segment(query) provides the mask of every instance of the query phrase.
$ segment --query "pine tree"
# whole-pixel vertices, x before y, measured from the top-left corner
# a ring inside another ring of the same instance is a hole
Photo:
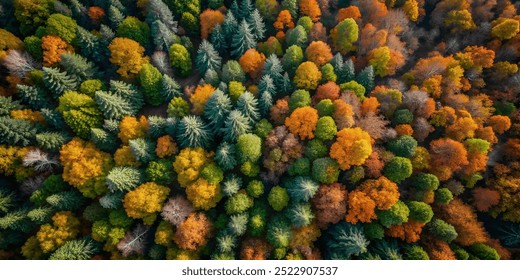
[[[365,87],[366,91],[369,92],[373,89],[374,85],[374,70],[372,65],[365,67],[356,77],[356,81],[364,87]]]
[[[216,90],[208,99],[205,105],[204,116],[208,122],[209,127],[210,127],[212,132],[216,135],[221,135],[221,129],[227,116],[232,108],[231,100],[228,95],[224,94],[221,90]]]
[[[119,121],[110,119],[105,119],[102,127],[107,131],[112,134],[117,135],[119,132]]]
[[[134,167],[126,167],[114,167],[108,174],[106,179],[106,183],[108,188],[111,192],[124,191],[130,191],[134,189],[138,186],[143,183],[144,177],[142,171]]]
[[[70,8],[72,13],[71,17],[75,19],[78,23],[78,27],[80,26],[84,26],[88,25],[89,21],[88,17],[87,16],[83,11],[87,9],[79,2],[79,0],[70,0]]]
[[[99,250],[99,246],[97,246],[91,238],[78,240],[73,240],[67,241],[59,248],[48,258],[51,260],[88,260],[92,258]]]
[[[351,58],[344,63],[341,73],[342,78],[343,76],[344,82],[348,82],[354,80],[355,76],[355,71],[354,64]]]
[[[70,76],[65,72],[61,72],[58,68],[51,68],[43,67],[43,81],[45,85],[52,93],[55,99],[62,95],[66,91],[72,91],[77,87],[78,83],[76,79]]]
[[[169,48],[175,41],[178,37],[166,24],[159,20],[154,20],[150,25],[151,29],[151,33],[156,50],[167,51]]]
[[[0,187],[0,212],[3,213],[7,213],[14,205],[15,207],[16,198],[15,193],[9,189],[8,189],[4,187]]]
[[[239,20],[247,19],[251,14],[255,8],[253,2],[252,4],[251,0],[241,0],[241,2],[239,6],[238,15]]]
[[[220,70],[222,64],[222,60],[218,53],[208,41],[203,40],[197,52],[195,64],[197,70],[201,76],[204,76],[208,69],[215,70]]]
[[[259,41],[263,40],[265,37],[265,33],[266,29],[265,28],[265,24],[262,17],[260,13],[257,9],[254,9],[250,16],[246,17],[247,20],[254,34],[256,40]],[[248,0],[243,0],[246,1]]]
[[[165,130],[166,126],[166,119],[162,117],[158,116],[149,116],[148,119],[148,134],[153,138],[157,138],[163,135],[167,134]]]
[[[191,115],[183,117],[177,124],[176,136],[182,148],[190,147],[193,148],[197,147],[208,148],[212,141],[212,135],[207,124],[198,116]]]
[[[144,103],[144,99],[143,94],[139,91],[137,89],[134,85],[128,84],[124,82],[111,80],[110,83],[110,91],[114,94],[128,101],[134,111],[139,111],[143,107]]]
[[[351,256],[357,256],[360,254],[367,252],[367,248],[370,242],[364,237],[363,227],[359,224],[353,225],[343,221],[329,228],[326,233],[327,237],[325,254],[327,258],[340,260],[351,259]]]
[[[22,109],[22,106],[21,106],[19,101],[14,101],[13,102],[12,97],[8,97],[0,96],[0,116],[9,116],[10,113],[11,112],[9,111]]]
[[[78,81],[82,81],[94,78],[96,76],[97,70],[94,64],[78,54],[73,54],[65,53],[61,55],[61,59],[60,64],[64,69],[66,73],[73,77]]]
[[[20,210],[15,210],[7,213],[7,214],[0,218],[0,229],[5,230],[9,229],[18,231],[27,232],[31,230],[32,226],[30,221],[27,216],[27,209],[18,209]]]
[[[80,53],[86,57],[91,59],[97,63],[101,63],[105,59],[102,54],[104,53],[101,49],[100,41],[98,37],[97,37],[87,30],[80,26],[77,26],[77,41],[80,51]]]
[[[0,143],[14,146],[18,145],[23,146],[27,146],[33,143],[35,138],[36,130],[29,121],[20,119],[13,119],[5,117],[0,117]]]
[[[60,113],[55,111],[51,109],[43,108],[45,109],[41,109],[40,113],[44,116],[46,123],[50,126],[56,129],[63,129],[66,125]]]
[[[218,25],[215,25],[209,39],[210,42],[213,46],[220,54],[224,54],[228,46],[225,35],[224,30],[220,24],[216,24]]]
[[[39,207],[31,209],[27,214],[27,217],[33,222],[39,225],[51,222],[51,218],[53,214],[54,214],[56,210],[54,208],[46,206],[42,206],[44,207]]]
[[[64,133],[62,132],[45,132],[37,134],[36,135],[35,137],[36,139],[37,146],[43,149],[56,152],[60,150],[62,145],[65,145],[69,140],[70,142],[70,137]]]
[[[123,13],[116,6],[112,5],[111,5],[108,10],[108,17],[111,24],[111,27],[115,29],[119,26],[124,19],[125,17]]]
[[[251,48],[256,47],[256,41],[247,22],[243,19],[242,21],[232,38],[231,47],[231,55],[237,58],[241,56],[246,51]]]
[[[237,0],[233,0],[232,5],[231,3],[230,9],[229,9],[231,13],[228,13],[228,15],[230,14],[235,17],[238,17],[240,15],[239,6]]]
[[[205,74],[203,78],[204,83],[208,83],[214,86],[214,87],[218,87],[218,86],[220,83],[220,78],[217,71],[212,69],[208,69]]]
[[[291,93],[293,90],[293,86],[290,78],[287,72],[285,72],[281,81],[278,85],[277,83],[276,86],[280,93],[284,94],[285,95]]]
[[[298,17],[299,6],[298,8],[298,0],[283,0],[281,3],[281,9],[279,10],[289,10],[290,13],[293,19]]]
[[[39,88],[35,86],[31,86],[20,84],[17,85],[18,92],[22,101],[30,106],[31,109],[38,110],[44,108],[52,108],[51,102],[44,91]]]
[[[264,64],[264,68],[262,74],[265,75],[282,75],[283,71],[283,67],[281,62],[279,58],[274,54],[271,54],[266,60]]]
[[[74,190],[56,193],[51,195],[46,198],[46,202],[54,208],[61,211],[61,210],[74,211],[82,208],[84,203],[87,202],[85,198],[78,190],[74,189]]]
[[[122,208],[122,202],[125,195],[125,193],[123,192],[110,192],[101,197],[100,196],[99,202],[103,208],[108,209],[113,209]]]
[[[109,119],[121,120],[124,116],[132,116],[137,113],[127,100],[117,95],[111,94],[110,92],[100,91],[95,92],[95,98],[96,102],[106,118]]]
[[[233,169],[234,168],[238,165],[238,163],[236,159],[237,155],[236,154],[236,149],[234,145],[226,142],[222,142],[218,147],[215,154],[215,160],[216,162],[224,171]],[[238,185],[237,192],[240,187]]]
[[[269,91],[263,91],[260,93],[259,104],[260,112],[262,117],[268,117],[270,112],[270,109],[274,103],[273,96]]]
[[[241,112],[237,110],[232,110],[229,114],[226,119],[224,125],[221,129],[221,133],[224,137],[224,141],[231,142],[236,142],[236,141],[240,135],[245,134],[251,132],[251,127],[247,118]]]
[[[266,90],[269,94],[274,95],[276,92],[276,88],[274,84],[274,82],[270,75],[266,74],[268,75],[263,75],[258,84],[258,92],[262,93]]]
[[[163,23],[171,32],[176,33],[177,31],[177,22],[175,21],[172,13],[168,6],[161,0],[149,0],[148,3],[147,12],[148,12],[146,20],[150,26],[153,22],[158,20]]]
[[[108,132],[103,129],[99,128],[91,128],[91,136],[90,140],[99,148],[104,151],[110,152],[114,152],[117,148],[119,144],[115,135]]]
[[[135,139],[129,140],[129,145],[132,153],[136,159],[137,160],[143,163],[147,163],[155,159],[155,147],[156,149],[155,143],[149,140],[142,138],[139,138]]]
[[[258,107],[258,101],[250,92],[246,91],[241,95],[240,96],[237,102],[237,108],[249,121],[250,125],[252,125],[257,122],[260,118],[260,115]]]
[[[163,75],[167,75],[171,77],[174,75],[173,70],[170,64],[169,55],[167,52],[160,50],[162,51],[156,51],[152,54],[151,58],[151,62]]]

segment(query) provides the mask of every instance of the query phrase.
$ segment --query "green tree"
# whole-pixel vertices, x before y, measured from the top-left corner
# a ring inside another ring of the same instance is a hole
[[[307,33],[304,27],[300,25],[297,25],[296,27],[287,31],[286,35],[285,40],[288,46],[296,45],[301,47],[305,47],[307,43],[308,38],[307,37]]]
[[[331,31],[330,36],[332,40],[333,45],[336,50],[337,51],[344,55],[351,51],[355,50],[355,46],[353,45],[358,39],[359,33],[359,28],[355,20],[351,18],[347,18],[336,25]]]
[[[139,79],[144,93],[145,101],[153,106],[157,106],[163,103],[164,101],[162,93],[162,83],[163,77],[160,71],[151,64],[145,63],[142,67],[139,73]]]
[[[170,61],[174,69],[179,76],[183,77],[187,77],[191,73],[192,69],[192,63],[190,55],[187,49],[182,45],[178,44],[174,44],[169,48]]]
[[[137,113],[127,100],[124,99],[117,95],[111,94],[110,92],[100,91],[95,92],[95,98],[96,102],[100,109],[103,113],[106,119],[111,119],[120,120],[126,116],[132,116]]]
[[[245,74],[238,61],[234,60],[229,60],[223,65],[222,70],[222,75],[221,75],[223,82],[228,83],[231,81],[245,82],[246,81]]]
[[[43,67],[43,73],[44,71],[43,80],[44,84],[52,93],[54,98],[57,99],[66,91],[74,90],[77,87],[78,83],[76,79],[70,76],[66,72],[62,72],[56,68],[51,68]]]
[[[212,141],[212,136],[208,126],[199,116],[188,115],[179,120],[176,131],[176,137],[178,140],[181,148],[192,147],[192,148],[197,147],[208,148]]]
[[[122,191],[130,191],[136,188],[144,182],[144,176],[141,170],[134,167],[119,166],[113,168],[108,174],[106,178],[106,183],[109,190],[113,192]]]
[[[48,35],[53,35],[61,37],[65,41],[70,44],[75,44],[77,24],[76,21],[68,16],[61,14],[57,13],[49,16],[46,23],[46,28],[45,30]]]
[[[79,136],[84,139],[90,139],[90,129],[93,127],[100,127],[102,124],[101,110],[100,112],[94,99],[84,94],[81,94],[70,90],[59,97],[59,105],[56,110],[61,113],[66,124]]]
[[[413,157],[414,154],[417,147],[417,141],[412,137],[407,135],[403,135],[389,142],[388,146],[389,150],[393,152],[396,156],[409,158]]]
[[[412,165],[409,159],[401,157],[396,156],[391,159],[385,166],[383,172],[386,177],[391,180],[395,182],[399,183],[412,175]]]
[[[312,178],[317,181],[324,184],[330,184],[334,183],[338,181],[339,174],[340,172],[339,167],[336,161],[328,157],[320,158],[313,161],[312,166]]]
[[[363,227],[359,224],[354,225],[343,221],[330,227],[326,232],[325,255],[328,259],[334,259],[338,260],[351,259],[352,256],[358,256],[363,253],[366,253],[370,242],[366,238],[363,231]]]
[[[221,69],[222,60],[217,51],[214,49],[212,44],[205,40],[203,40],[198,49],[196,58],[195,63],[196,68],[200,75],[204,75],[208,69],[214,70],[216,71]]]
[[[250,25],[245,21],[247,20],[242,20],[236,31],[236,33],[232,35],[232,39],[230,47],[231,47],[231,55],[236,58],[241,57],[248,49],[256,47],[257,41],[255,40],[255,36],[252,32]]]
[[[77,54],[65,53],[61,55],[60,65],[64,68],[65,72],[72,76],[78,81],[83,81],[91,79],[95,77],[97,73],[97,70],[94,64],[83,57]]]
[[[450,242],[457,238],[458,234],[453,226],[440,219],[433,219],[426,227],[426,228],[430,234],[431,234],[436,238],[438,239],[449,243]]]

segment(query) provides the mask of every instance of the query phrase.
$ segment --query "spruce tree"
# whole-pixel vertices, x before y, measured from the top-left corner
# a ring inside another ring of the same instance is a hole
[[[205,105],[204,116],[208,122],[208,124],[212,131],[216,135],[221,135],[221,129],[227,116],[232,108],[232,104],[230,99],[228,95],[224,94],[221,90],[216,90],[208,99]]]
[[[276,88],[274,84],[274,82],[270,75],[263,75],[258,84],[258,92],[261,93],[265,91],[267,91],[269,94],[274,95],[276,92]]]
[[[204,83],[208,83],[214,86],[214,87],[218,87],[218,86],[220,83],[220,79],[219,75],[217,71],[212,69],[208,69],[205,74],[203,78]]]
[[[139,91],[137,89],[134,85],[128,84],[124,82],[111,80],[110,83],[110,91],[114,94],[128,101],[134,111],[139,111],[144,105],[144,99],[143,94]]]
[[[80,53],[86,57],[91,59],[97,63],[101,63],[105,59],[103,56],[104,52],[101,50],[100,39],[90,32],[84,28],[78,25],[77,30],[77,40],[78,46],[80,50]]]
[[[94,241],[90,239],[85,238],[80,240],[71,240],[67,241],[53,253],[51,255],[49,258],[51,260],[89,260],[100,250],[98,245],[96,245]]]
[[[115,135],[108,132],[103,129],[99,128],[91,128],[91,136],[90,140],[99,148],[104,151],[110,152],[114,152],[117,148],[119,144]]]
[[[83,57],[77,54],[64,53],[61,56],[60,64],[69,75],[74,78],[78,81],[82,81],[94,78],[96,76],[97,70],[94,64]]]
[[[208,41],[203,40],[198,49],[195,64],[197,70],[201,76],[204,76],[208,69],[215,70],[220,70],[222,64],[222,60],[218,53]]]
[[[193,115],[183,117],[181,120],[179,120],[176,126],[176,137],[178,140],[181,148],[192,147],[190,148],[200,147],[205,148],[209,148],[213,137],[207,124],[203,121],[201,117]]]
[[[128,167],[123,166],[119,167],[114,167],[108,174],[106,180],[107,185],[108,189],[112,192],[123,191],[130,191],[134,189],[138,186],[143,183],[144,177],[142,171],[134,167]]]
[[[150,140],[142,138],[139,138],[135,139],[129,140],[129,145],[132,153],[136,159],[137,160],[143,163],[147,163],[155,159],[156,157],[155,150],[156,146],[155,143]]]
[[[166,24],[159,20],[156,20],[150,23],[151,33],[155,47],[156,51],[157,50],[167,51],[169,48],[175,41],[178,37]]]
[[[239,58],[246,51],[251,48],[255,48],[257,43],[249,25],[245,20],[242,20],[235,34],[232,35],[231,50],[231,55],[236,58]]]
[[[108,10],[108,17],[112,28],[116,29],[121,23],[125,18],[124,14],[115,6],[113,5],[111,5]]]
[[[39,225],[51,222],[52,215],[55,213],[56,209],[46,206],[42,206],[44,207],[39,207],[31,209],[27,214],[27,217],[33,222]]]
[[[274,103],[273,96],[269,91],[262,91],[260,94],[259,101],[258,99],[259,103],[260,112],[262,117],[268,117],[270,112],[270,109]]]
[[[105,196],[100,197],[99,202],[103,208],[108,209],[116,209],[122,207],[122,202],[125,195],[125,193],[123,192],[110,192],[104,195]]]
[[[61,192],[51,195],[46,198],[46,202],[54,208],[60,211],[63,210],[70,211],[74,211],[82,208],[84,203],[87,202],[85,198],[78,190],[74,189],[69,191]]]
[[[238,14],[239,20],[247,19],[251,14],[255,8],[255,7],[251,0],[241,0],[239,7]]]
[[[215,160],[216,162],[224,171],[233,169],[234,168],[238,165],[238,163],[236,159],[236,149],[234,145],[226,142],[222,142],[218,147],[215,154]]]
[[[43,81],[45,85],[52,93],[54,98],[56,99],[60,96],[66,91],[72,91],[77,87],[78,83],[76,79],[70,76],[65,72],[61,72],[58,68],[51,68],[43,67]]]
[[[102,91],[97,91],[95,94],[95,98],[96,102],[106,118],[109,119],[121,120],[124,116],[134,116],[137,112],[130,104],[127,100],[117,95],[111,94],[110,92]]]
[[[236,110],[232,110],[229,114],[226,119],[224,125],[221,129],[221,133],[224,137],[224,141],[230,142],[232,143],[236,141],[240,135],[245,134],[251,132],[251,126],[249,123],[249,119],[243,115],[240,111]]]
[[[33,110],[39,110],[43,108],[51,108],[51,101],[43,90],[38,87],[34,86],[30,86],[21,84],[18,84],[17,87],[19,95],[22,101],[30,106]]]
[[[11,112],[9,111],[22,109],[22,106],[21,106],[19,101],[14,101],[13,102],[12,97],[8,97],[0,96],[0,116],[9,116],[10,113]]]
[[[162,117],[158,116],[149,116],[148,119],[148,134],[153,138],[157,138],[161,136],[166,134],[165,127],[166,129],[166,119]]]
[[[62,115],[58,112],[55,111],[51,109],[43,108],[40,112],[44,117],[47,124],[52,127],[56,129],[62,129],[67,126],[66,125],[65,121],[63,119]]]
[[[250,92],[246,91],[241,95],[240,96],[237,102],[237,108],[249,121],[250,126],[251,125],[255,125],[253,124],[260,119],[260,115],[258,107],[258,101]]]
[[[32,124],[29,121],[21,119],[13,119],[6,117],[0,117],[0,143],[9,145],[14,146],[27,146],[33,143],[35,138],[36,130]]]
[[[255,10],[247,17],[246,18],[254,34],[256,40],[258,41],[262,41],[265,37],[265,31],[266,33],[265,25],[264,21],[260,13],[257,9],[253,9]]]
[[[289,10],[290,14],[291,14],[292,18],[296,19],[298,16],[299,9],[298,4],[298,0],[283,0],[281,3],[281,9],[279,10]]]
[[[356,82],[357,82],[363,86],[366,90],[368,92],[372,91],[372,90],[374,86],[374,70],[372,65],[370,65],[366,67],[356,76]]]
[[[220,54],[224,54],[228,46],[226,39],[226,35],[227,33],[228,32],[224,33],[224,30],[220,24],[216,24],[218,25],[215,25],[210,35],[209,41],[213,46]]]
[[[275,54],[271,54],[266,60],[264,64],[264,66],[262,74],[265,75],[277,75],[275,74],[282,75],[283,73],[283,68],[282,64],[280,60]]]
[[[170,30],[174,33],[178,32],[177,31],[177,23],[174,19],[174,17],[171,11],[168,6],[161,0],[149,0],[147,10],[148,13],[146,19],[149,25],[152,25],[152,22],[157,21],[157,20],[161,22]]]
[[[37,146],[43,149],[56,152],[60,150],[62,145],[65,145],[69,140],[70,142],[70,137],[64,133],[62,132],[43,132],[35,135]]]

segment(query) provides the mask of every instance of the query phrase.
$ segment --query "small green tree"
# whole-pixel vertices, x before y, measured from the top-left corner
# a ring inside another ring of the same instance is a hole
[[[192,63],[190,55],[187,49],[182,45],[178,44],[174,44],[169,48],[170,61],[174,69],[179,76],[183,77],[187,77],[191,73],[192,69]]]

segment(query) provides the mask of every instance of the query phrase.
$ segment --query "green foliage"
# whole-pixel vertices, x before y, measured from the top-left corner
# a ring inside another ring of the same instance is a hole
[[[190,54],[186,48],[182,45],[178,44],[174,44],[170,47],[169,52],[170,58],[170,62],[177,75],[181,77],[187,77],[191,73],[192,69],[192,63],[191,59]]]
[[[297,203],[289,206],[286,210],[286,215],[291,222],[291,223],[293,227],[298,228],[309,225],[313,220],[314,219],[314,215],[311,209],[311,207],[310,203]]]
[[[144,98],[142,93],[133,85],[120,81],[116,81],[112,80],[110,83],[110,91],[114,94],[128,101],[128,103],[132,106],[132,110],[137,112],[143,107],[144,103]]]
[[[287,191],[292,201],[296,203],[309,201],[313,197],[317,190],[320,185],[308,177],[298,176],[292,179],[287,185]]]
[[[291,46],[287,48],[285,53],[282,59],[283,63],[283,66],[285,70],[291,72],[289,73],[293,73],[296,69],[301,63],[302,62],[304,57],[302,48],[300,46],[296,45],[291,45]]]
[[[412,180],[412,184],[417,190],[422,191],[428,191],[437,190],[440,184],[439,180],[435,175],[427,173],[419,173],[413,177]]]
[[[90,140],[99,148],[104,151],[113,152],[115,151],[119,144],[118,140],[116,136],[116,135],[110,133],[103,129],[99,128],[91,128],[91,135]]]
[[[340,87],[342,91],[353,91],[360,100],[361,101],[363,101],[365,99],[365,95],[366,89],[360,84],[355,81],[349,81],[349,82],[341,84]]]
[[[248,120],[249,124],[253,126],[260,118],[260,115],[258,107],[258,101],[250,92],[246,91],[238,98],[237,102],[236,107]]]
[[[434,214],[432,209],[431,206],[423,202],[415,201],[411,201],[407,203],[410,212],[409,217],[413,220],[425,224],[430,222],[433,217]]]
[[[355,80],[365,88],[367,92],[370,92],[374,87],[374,70],[372,66],[370,65],[365,68],[357,75],[356,76]]]
[[[400,225],[408,221],[408,217],[410,212],[408,207],[403,201],[399,201],[393,205],[390,209],[386,210],[377,210],[376,213],[381,224],[387,228],[389,228],[394,225]]]
[[[311,104],[311,100],[310,93],[306,90],[304,90],[300,89],[293,92],[290,97],[289,102],[289,107],[291,111],[292,111],[299,107],[303,107],[308,106]]]
[[[129,140],[129,145],[132,153],[136,159],[137,160],[143,163],[147,163],[155,159],[155,143],[149,140],[142,138],[136,138],[138,139],[133,139]]]
[[[304,152],[305,156],[310,160],[314,160],[318,158],[325,157],[328,155],[328,147],[321,140],[317,139],[314,139],[308,142]]]
[[[396,156],[391,159],[385,166],[383,172],[386,177],[391,180],[395,182],[399,183],[411,176],[412,172],[412,165],[409,159],[401,157]]]
[[[93,240],[89,239],[83,239],[81,240],[75,240],[67,241],[59,248],[48,258],[51,260],[89,260],[95,254],[100,250],[99,246],[95,244]]]
[[[231,81],[245,82],[246,81],[245,74],[238,61],[234,60],[229,60],[223,65],[222,70],[222,75],[221,75],[223,82],[228,83]]]
[[[146,22],[142,22],[137,17],[129,16],[124,19],[118,26],[116,32],[117,37],[122,37],[131,39],[138,42],[142,46],[146,48],[149,46],[150,28]]]
[[[200,174],[201,177],[205,179],[211,184],[219,184],[224,178],[224,173],[222,169],[220,168],[218,164],[214,163],[210,163],[203,168]]]
[[[286,189],[280,186],[274,186],[270,191],[268,195],[268,201],[270,206],[276,211],[280,211],[282,210],[288,205],[289,201],[289,197],[288,193]]]
[[[215,158],[216,163],[225,171],[230,170],[237,166],[238,165],[235,145],[227,143],[228,142],[222,142],[219,146],[216,151]]]
[[[129,102],[123,98],[117,95],[104,91],[97,91],[94,96],[97,104],[102,112],[107,119],[121,120],[126,116],[132,116],[136,114],[135,107],[131,106]]]
[[[316,137],[323,140],[331,140],[335,137],[337,132],[337,128],[336,124],[332,118],[333,117],[327,116],[326,116],[319,118],[319,119],[317,123],[315,134]]]
[[[364,232],[366,236],[366,238],[371,240],[376,239],[382,239],[384,236],[384,228],[380,223],[376,222],[372,222],[370,223],[364,223],[363,226]]]
[[[251,127],[248,118],[243,115],[240,111],[236,110],[232,110],[228,115],[224,122],[223,126],[220,130],[220,134],[224,136],[224,141],[233,142],[237,141],[240,136],[245,134],[251,132]]]
[[[81,83],[79,87],[79,91],[82,93],[87,95],[94,98],[94,94],[98,91],[106,89],[102,81],[100,80],[94,79],[96,80],[87,80]]]
[[[106,178],[106,183],[109,190],[113,192],[120,191],[129,191],[134,189],[138,186],[144,181],[144,177],[142,173],[139,169],[132,167],[125,167],[114,167],[108,174]]]
[[[471,139],[467,139],[463,142],[469,154],[470,153],[478,153],[487,154],[491,146],[489,142],[485,140],[476,138],[469,138]]]
[[[244,235],[247,229],[248,220],[249,218],[247,213],[241,213],[230,216],[228,227],[229,231],[236,236],[240,236]]]
[[[411,245],[413,246],[406,247],[404,250],[404,256],[406,260],[429,260],[429,256],[428,255],[423,248],[417,245]]]
[[[49,35],[53,35],[61,37],[65,41],[70,44],[74,44],[75,43],[77,24],[75,20],[65,15],[61,14],[53,14],[48,17],[46,24],[46,33]]]
[[[44,73],[43,77],[43,81],[45,85],[52,93],[55,99],[59,98],[64,92],[74,90],[78,84],[75,78],[69,76],[66,72],[62,72],[56,68],[51,68],[43,67],[43,71]]]
[[[254,131],[254,133],[260,137],[260,138],[265,139],[272,129],[273,127],[269,120],[265,119],[261,119],[256,125]]]
[[[22,109],[22,107],[19,101],[13,100],[12,97],[8,97],[0,96],[0,116],[9,116],[10,113],[11,112],[9,111]]]
[[[248,195],[254,198],[259,198],[264,192],[264,186],[262,182],[258,180],[253,180],[248,183],[246,190]]]
[[[500,260],[500,256],[497,251],[493,248],[485,244],[481,243],[475,243],[468,248],[469,252],[481,260]]]
[[[54,208],[61,211],[61,210],[74,211],[82,208],[86,200],[84,196],[77,190],[71,190],[57,193],[51,195],[46,198],[46,202]]]
[[[51,207],[43,206],[45,207],[40,207],[34,208],[27,213],[27,217],[33,222],[39,225],[51,222],[51,218],[54,213],[56,210]]]
[[[38,60],[42,60],[43,58],[43,51],[41,47],[42,43],[42,39],[36,36],[28,36],[23,39],[25,49],[34,59]]]
[[[253,206],[253,200],[250,196],[249,197],[245,191],[240,191],[228,198],[225,204],[225,209],[227,214],[233,214],[242,213],[246,211]]]
[[[195,62],[196,68],[200,75],[204,75],[208,69],[214,70],[216,71],[221,69],[222,60],[218,53],[214,48],[212,44],[205,40],[203,40],[198,49],[196,58]]]
[[[287,171],[290,176],[308,176],[310,173],[310,161],[309,159],[305,157],[301,157],[301,158],[296,159],[289,167]]]
[[[458,235],[454,227],[451,225],[440,219],[433,219],[426,227],[427,231],[431,234],[436,238],[443,241],[448,242],[448,243],[454,240]]]
[[[340,172],[339,167],[336,161],[328,157],[320,158],[313,161],[312,166],[312,178],[317,181],[321,183],[327,184],[331,184],[337,182]]]
[[[139,79],[144,93],[145,101],[150,104],[154,106],[158,106],[164,102],[163,96],[161,92],[162,90],[162,75],[159,70],[150,64],[144,64],[141,69],[139,73]]]
[[[208,127],[206,123],[198,116],[188,115],[179,120],[176,131],[176,137],[180,144],[181,148],[192,147],[198,147],[207,148],[211,143],[212,137]]]
[[[56,110],[61,113],[67,125],[79,136],[84,139],[90,139],[90,129],[93,127],[100,127],[102,123],[101,111],[98,108],[96,103],[93,98],[92,98],[87,95],[71,91],[69,91],[59,97],[59,105]]]
[[[60,192],[65,191],[71,188],[62,178],[60,175],[50,175],[43,183],[39,188],[32,193],[29,199],[32,202],[36,205],[39,206],[43,205],[46,201],[46,198],[51,195]]]
[[[326,232],[325,251],[325,255],[327,259],[342,260],[350,259],[354,256],[358,256],[363,253],[367,253],[369,242],[366,238],[363,232],[363,227],[359,224],[354,225],[343,221],[330,227]]]
[[[290,222],[286,220],[283,216],[276,216],[269,224],[268,222],[266,237],[267,241],[274,247],[277,248],[288,247],[292,238],[291,228],[290,226]]]
[[[256,162],[260,158],[261,154],[261,138],[254,134],[243,134],[238,137],[236,146],[237,148],[237,153],[239,160],[243,163],[247,161]]]
[[[253,236],[260,236],[264,234],[266,229],[267,207],[265,203],[263,202],[256,201],[254,206],[253,207],[250,211],[250,217],[248,227],[248,233]]]
[[[182,95],[181,90],[181,86],[172,78],[165,74],[163,74],[161,82],[161,89],[160,93],[162,97],[163,100],[168,101],[175,97],[179,97]]]
[[[412,137],[407,135],[403,135],[399,137],[390,141],[388,145],[388,149],[396,155],[396,156],[410,158],[414,156],[416,148],[417,148],[417,140],[416,140]]]
[[[170,101],[168,105],[167,112],[168,116],[171,117],[178,118],[182,118],[188,115],[190,109],[187,101],[180,97],[175,97],[170,100]]]
[[[453,195],[451,191],[447,188],[441,188],[435,191],[435,202],[436,204],[445,205],[450,203],[453,199]]]
[[[285,39],[288,46],[292,46],[294,45],[302,47],[306,47],[305,46],[307,42],[307,33],[305,29],[305,28],[300,25],[297,25],[296,27],[287,31]]]
[[[0,117],[0,144],[15,145],[27,146],[34,142],[35,137],[36,133],[36,129],[31,124],[29,121],[20,119],[13,119],[5,117]]]
[[[91,79],[95,77],[97,73],[97,70],[94,64],[78,54],[73,54],[65,53],[61,55],[60,65],[64,68],[65,72],[73,77],[79,81],[83,81]]]
[[[187,12],[185,12],[181,14],[180,25],[186,29],[184,30],[187,30],[189,34],[194,35],[201,31],[199,31],[199,28],[198,19],[192,14]]]
[[[248,49],[255,47],[257,43],[255,34],[253,34],[251,27],[244,18],[238,26],[236,33],[232,34],[232,39],[230,47],[231,47],[231,55],[236,58],[238,58],[244,54]]]
[[[49,97],[43,90],[38,87],[19,84],[18,83],[17,87],[19,95],[22,101],[30,106],[30,108],[38,110],[44,108],[51,108],[51,101]]]

